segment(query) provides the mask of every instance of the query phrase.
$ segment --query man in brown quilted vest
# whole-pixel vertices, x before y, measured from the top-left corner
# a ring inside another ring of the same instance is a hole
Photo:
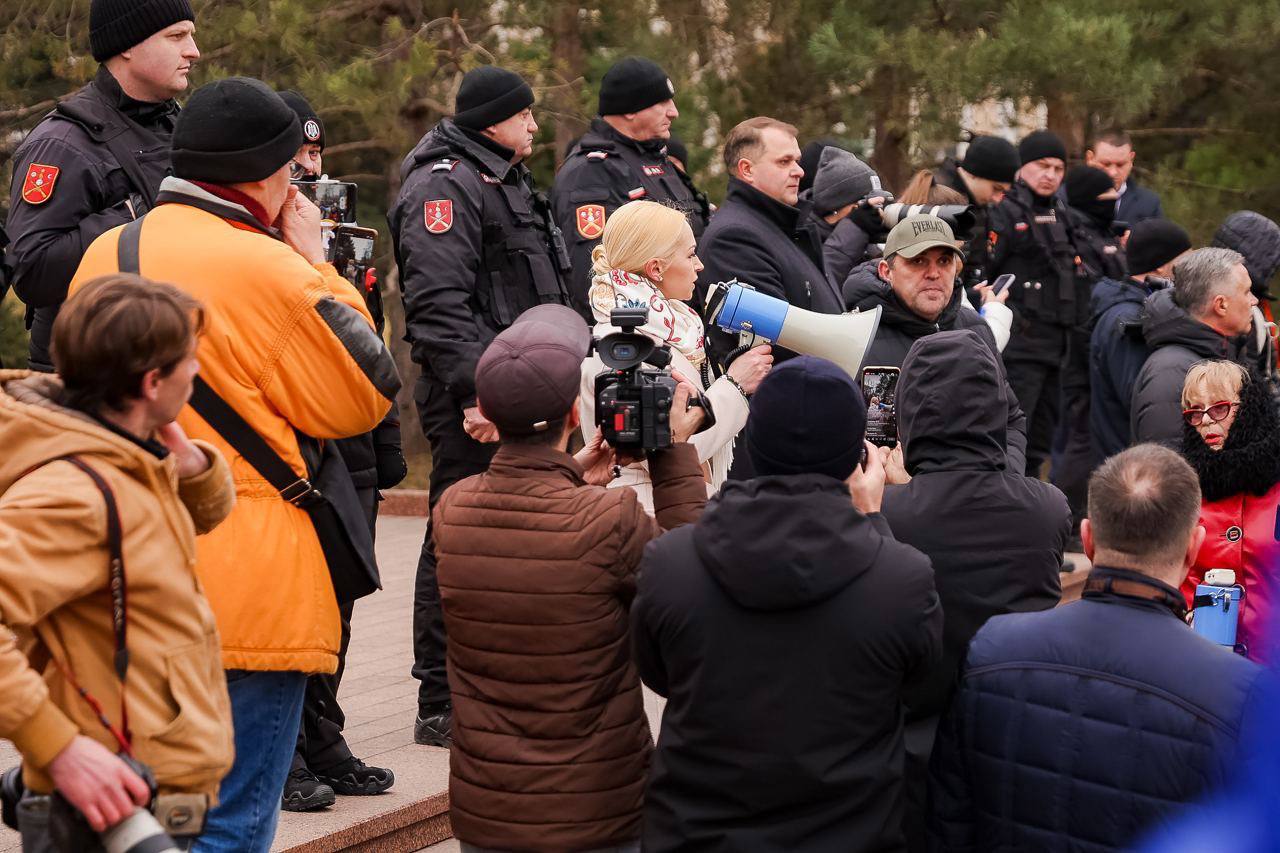
[[[656,518],[649,517],[630,488],[607,488],[615,458],[598,437],[575,457],[564,450],[578,424],[579,374],[590,341],[586,327],[570,308],[546,304],[530,310],[493,341],[475,371],[478,406],[498,428],[501,444],[487,472],[453,485],[434,508],[439,582],[448,641],[447,663],[454,711],[450,786],[452,827],[464,851],[639,851],[640,821],[645,776],[652,746],[639,680],[628,644],[628,611],[636,590],[636,572],[645,544],[668,529],[697,520],[706,501],[706,482],[688,438],[702,423],[701,409],[685,410],[691,387],[682,381],[672,407],[673,447],[650,454]]]

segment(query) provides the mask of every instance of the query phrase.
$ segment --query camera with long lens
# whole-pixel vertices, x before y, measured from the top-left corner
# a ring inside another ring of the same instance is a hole
[[[179,849],[151,811],[157,807],[157,783],[149,767],[122,753],[120,757],[147,785],[151,793],[148,805],[140,808],[99,835],[94,832],[82,814],[58,792],[46,796],[29,794],[23,784],[21,766],[10,768],[0,778],[0,803],[3,807],[3,823],[13,829],[19,829],[19,814],[26,809],[47,811],[48,839],[52,849],[64,853],[97,849],[110,853],[176,853]],[[192,834],[198,834],[204,825],[205,797],[177,795],[187,808],[186,800],[202,802],[192,814],[189,824]]]
[[[647,307],[614,308],[610,315],[611,324],[621,329],[594,342],[594,347],[601,360],[609,369],[597,375],[595,381],[595,404],[597,424],[602,430],[604,440],[616,450],[649,451],[670,447],[672,443],[670,418],[677,382],[665,369],[670,362],[670,352],[635,330],[646,322],[648,315]]]
[[[887,229],[891,229],[904,219],[917,214],[928,214],[941,219],[949,225],[958,237],[971,231],[977,221],[972,205],[943,205],[909,204],[898,202],[885,205],[880,211],[881,219]]]

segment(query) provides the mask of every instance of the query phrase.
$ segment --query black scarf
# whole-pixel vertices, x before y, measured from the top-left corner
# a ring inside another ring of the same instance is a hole
[[[1280,421],[1269,382],[1254,374],[1242,389],[1239,410],[1221,450],[1215,452],[1203,441],[1196,429],[1183,422],[1183,454],[1198,474],[1204,500],[1212,502],[1243,493],[1258,496],[1264,495],[1280,481]]]

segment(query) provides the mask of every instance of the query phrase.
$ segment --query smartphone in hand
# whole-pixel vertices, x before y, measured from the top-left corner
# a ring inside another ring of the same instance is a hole
[[[866,440],[877,446],[895,447],[898,443],[896,424],[896,390],[900,374],[900,368],[889,366],[869,366],[864,369],[862,375],[862,388],[867,404]]]

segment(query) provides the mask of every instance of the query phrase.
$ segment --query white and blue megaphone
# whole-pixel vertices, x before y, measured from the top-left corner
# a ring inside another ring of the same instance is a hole
[[[733,281],[711,285],[708,292],[706,314],[710,323],[727,332],[756,337],[796,352],[828,359],[843,368],[856,382],[860,381],[859,373],[877,330],[882,310],[878,305],[874,310],[839,314],[822,314],[795,307],[782,300],[759,292],[747,285]]]

